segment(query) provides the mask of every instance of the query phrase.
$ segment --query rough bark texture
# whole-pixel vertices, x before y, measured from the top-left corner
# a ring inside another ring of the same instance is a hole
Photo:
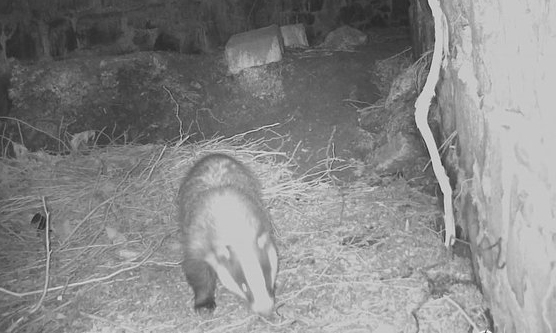
[[[553,63],[556,55],[556,3],[532,1],[487,1],[455,0],[441,3],[449,24],[450,46],[447,68],[442,72],[440,84],[437,88],[445,136],[457,130],[457,157],[451,161],[457,172],[451,176],[457,180],[456,205],[459,223],[464,225],[470,239],[476,268],[498,332],[535,333],[556,332],[556,158],[554,154],[556,147],[556,113],[554,109],[554,88],[556,84],[556,67]]]

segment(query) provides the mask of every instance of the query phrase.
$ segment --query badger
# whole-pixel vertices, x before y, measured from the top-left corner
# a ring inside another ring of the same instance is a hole
[[[188,283],[194,292],[194,308],[197,313],[212,313],[216,306],[215,298],[216,280],[220,280],[224,287],[246,300],[254,312],[267,316],[271,314],[274,308],[276,275],[278,270],[278,255],[274,240],[271,219],[262,199],[260,182],[246,166],[230,156],[222,154],[210,154],[198,160],[186,174],[180,186],[177,200],[178,212],[177,217],[181,232],[183,249],[182,267]]]

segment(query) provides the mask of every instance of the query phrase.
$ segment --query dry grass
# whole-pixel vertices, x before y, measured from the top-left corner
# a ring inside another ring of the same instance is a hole
[[[415,332],[418,324],[422,332],[467,332],[470,320],[483,324],[481,298],[475,287],[453,288],[460,285],[470,286],[471,276],[468,263],[455,261],[445,255],[441,237],[430,228],[439,214],[434,199],[421,194],[398,182],[387,188],[372,188],[362,183],[339,188],[327,181],[329,170],[299,178],[294,177],[290,156],[268,149],[266,140],[248,141],[242,135],[227,139],[216,139],[189,145],[178,143],[174,145],[116,146],[65,156],[32,153],[18,159],[1,161],[0,278],[0,330],[10,332],[69,331],[92,332],[288,332],[364,332],[378,329],[382,332]],[[190,300],[192,296],[179,267],[180,247],[173,218],[173,202],[180,179],[195,159],[209,152],[228,153],[247,163],[262,180],[269,208],[274,219],[280,256],[276,315],[268,320],[252,314],[237,297],[220,288],[217,297],[218,306],[212,318],[202,318],[193,313]],[[30,221],[34,214],[47,211],[52,231],[46,243],[46,231],[37,231]],[[442,299],[443,294],[460,305],[461,309]],[[445,285],[431,287],[431,281],[450,281]],[[465,311],[471,319],[466,319],[460,312]]]

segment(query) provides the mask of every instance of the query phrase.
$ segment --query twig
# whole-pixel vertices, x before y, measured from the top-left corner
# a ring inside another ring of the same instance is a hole
[[[24,331],[24,328],[39,322],[43,320],[46,316],[47,315],[43,314],[37,317],[36,317],[22,325],[19,328],[20,331]],[[72,303],[72,301],[68,301],[61,305],[53,309],[52,309],[50,313],[57,313],[63,308]],[[10,333],[17,327],[13,325],[10,328],[6,333]],[[23,319],[27,319],[25,318],[27,317],[23,316],[17,321],[18,325],[20,324]]]
[[[1,140],[1,153],[0,157],[3,157],[8,156],[8,151],[9,143],[14,141],[10,140],[12,139],[6,137],[6,134],[7,126],[2,126],[2,134],[0,138]],[[6,146],[4,148],[4,140],[7,140]]]
[[[150,180],[153,172],[163,156],[165,151],[166,151],[167,147],[168,146],[164,145],[163,148],[160,153],[157,159],[153,164],[149,173],[147,177],[148,180]]]
[[[95,131],[97,132],[95,138],[95,139],[93,143],[93,147],[97,147],[98,145],[98,140],[100,139],[101,135],[105,135],[104,131],[106,128],[106,126],[99,131]],[[114,142],[114,139],[110,138],[108,139],[111,139],[111,142]],[[125,143],[125,138],[124,140],[124,145]]]
[[[27,316],[22,316],[11,325],[10,326],[6,331],[6,333],[10,333],[12,332],[24,321]]]
[[[111,278],[124,272],[132,270],[139,267],[145,263],[155,251],[156,246],[143,260],[135,265],[125,268],[119,270],[110,274],[105,276],[82,281],[60,286],[48,288],[47,291],[50,292],[68,288],[71,288],[104,281],[111,279]],[[0,292],[13,296],[21,298],[26,296],[35,295],[43,292],[43,290],[38,290],[20,293],[11,291],[4,288],[0,287]]]
[[[316,278],[312,279],[314,281],[319,281],[325,274],[332,265],[336,263],[339,257],[343,254],[344,248],[341,248],[335,255],[333,259],[328,262],[324,269],[320,272]]]
[[[387,58],[382,60],[383,61],[389,60],[397,57],[411,50],[412,48],[413,47],[409,47],[405,49],[398,53]]]
[[[59,247],[63,248],[69,241],[75,233],[98,209],[116,198],[125,194],[125,190],[105,200],[93,208],[78,224],[63,241],[61,246]]]
[[[50,267],[51,257],[49,227],[50,229],[50,213],[46,205],[46,201],[43,195],[42,200],[43,208],[45,212],[46,216],[45,237],[46,257],[45,270],[45,278],[43,292],[39,300],[35,306],[29,310],[29,314],[33,314],[35,312],[40,308],[45,297],[47,293],[48,289],[50,274]]]
[[[443,296],[445,297],[441,298],[447,301],[457,308],[459,312],[463,315],[468,322],[473,328],[473,332],[476,333],[482,332],[481,331],[476,324],[459,304],[449,297],[447,296]]]
[[[63,125],[64,116],[62,115],[60,120],[60,124],[58,130],[58,138],[61,138],[62,127]],[[58,151],[61,151],[62,150],[60,145],[60,141],[58,141]]]
[[[373,104],[368,102],[356,100],[354,99],[344,99],[341,101],[349,103],[353,105],[354,104],[365,104],[369,106],[372,106]]]
[[[457,131],[455,131],[451,133],[440,146],[438,149],[440,152],[440,154],[444,154],[442,153],[446,150],[446,146],[448,146],[448,144],[452,142],[452,141],[457,135]],[[424,172],[432,162],[430,158],[429,160],[423,168],[422,171]]]
[[[302,143],[301,139],[297,144],[293,151],[292,151],[291,155],[289,159],[286,163],[288,165],[292,164],[293,161],[295,157],[295,155]]]
[[[541,305],[542,313],[542,318],[547,328],[551,327],[554,313],[553,312],[554,300],[553,296],[556,288],[556,274],[550,274],[550,279],[549,283],[548,288],[545,288],[546,292],[542,299]]]
[[[335,124],[329,138],[326,150],[327,161],[326,166],[327,166],[327,170],[331,170],[335,159],[334,143],[333,139],[337,129],[336,125]],[[331,160],[329,164],[328,161]]]
[[[183,131],[183,123],[180,117],[179,116],[180,107],[178,102],[176,100],[173,95],[167,87],[163,85],[162,88],[167,92],[174,103],[175,105],[175,115],[179,123],[179,129],[180,141],[185,135],[185,133]]]
[[[252,19],[252,15],[255,8],[257,4],[258,0],[254,0],[252,4],[246,20],[247,24],[249,24],[250,23]],[[249,28],[251,28],[250,26]]]
[[[238,139],[238,138],[242,138],[246,136],[248,134],[254,133],[262,130],[271,128],[280,125],[280,123],[272,123],[274,124],[265,125],[258,128],[241,133],[235,135],[227,139],[223,139],[222,142],[230,141],[234,141]]]
[[[340,226],[343,224],[343,220],[346,206],[346,197],[344,189],[344,187],[339,187],[339,193],[341,197],[342,201],[339,217],[338,225]]]
[[[17,122],[18,132],[20,138],[20,142],[23,146],[24,145],[24,141],[21,127],[21,123],[19,122]]]
[[[248,316],[248,317],[241,319],[226,325],[222,326],[217,325],[216,327],[206,333],[221,332],[229,332],[236,328],[243,326],[254,318],[254,316]]]
[[[388,286],[387,280],[377,281],[368,280],[364,281],[341,281],[327,282],[316,285],[311,282],[307,283],[296,290],[281,296],[283,297],[290,296],[279,300],[277,307],[287,303],[291,300],[296,299],[303,293],[309,290],[317,290],[322,288],[331,287],[337,289],[342,287],[367,286],[373,286],[377,287],[384,286]],[[403,289],[416,289],[419,287],[395,286]]]
[[[200,108],[202,109],[198,109],[197,112],[203,111],[207,112],[210,116],[212,118],[218,122],[219,123],[224,125],[228,125],[227,123],[217,118],[212,112],[209,108]]]

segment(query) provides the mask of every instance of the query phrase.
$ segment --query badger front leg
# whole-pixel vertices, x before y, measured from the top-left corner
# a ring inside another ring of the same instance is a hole
[[[202,314],[206,312],[211,313],[213,312],[216,306],[215,299],[215,293],[217,277],[212,267],[202,260],[185,258],[182,263],[182,266],[188,282],[194,292],[195,297],[194,308],[197,313]]]

